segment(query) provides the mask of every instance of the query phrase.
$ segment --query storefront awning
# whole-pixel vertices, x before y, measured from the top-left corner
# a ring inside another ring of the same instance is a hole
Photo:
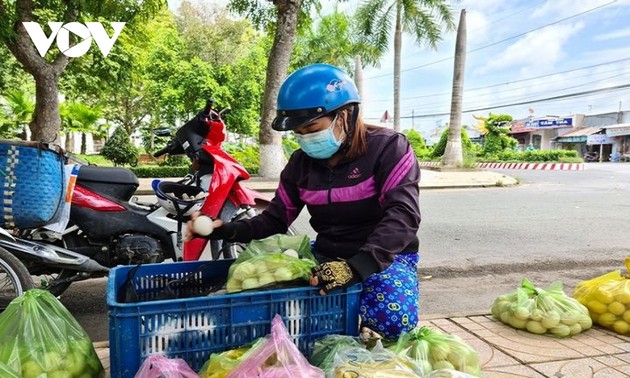
[[[606,129],[606,135],[610,137],[619,136],[630,135],[630,123],[620,123],[622,124],[618,124],[606,126],[603,127]]]
[[[592,127],[586,128],[578,129],[562,135],[555,138],[555,142],[564,143],[585,143],[588,136],[602,131],[604,129],[600,127]]]

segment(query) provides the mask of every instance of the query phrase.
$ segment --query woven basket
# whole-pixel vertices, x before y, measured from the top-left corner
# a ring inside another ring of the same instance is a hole
[[[3,212],[0,218],[0,226],[7,228],[35,228],[47,224],[54,216],[61,203],[64,190],[64,183],[63,170],[64,164],[63,155],[40,143],[9,140],[0,140],[0,187],[2,188]]]

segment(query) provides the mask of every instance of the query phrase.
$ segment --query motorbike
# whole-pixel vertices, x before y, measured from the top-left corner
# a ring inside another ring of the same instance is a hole
[[[24,290],[32,287],[30,276],[43,276],[39,285],[55,295],[63,293],[73,282],[107,275],[109,269],[118,265],[157,263],[170,259],[174,261],[190,261],[200,259],[205,250],[211,259],[235,258],[244,246],[236,243],[195,239],[184,243],[182,239],[183,228],[191,213],[198,210],[214,219],[232,221],[255,216],[269,204],[270,198],[244,186],[240,182],[251,178],[245,168],[221,147],[226,138],[225,124],[222,118],[223,111],[214,111],[212,100],[207,100],[204,109],[178,129],[173,137],[167,130],[158,130],[158,135],[171,137],[165,147],[155,153],[155,157],[186,154],[193,162],[192,172],[177,182],[154,180],[152,184],[157,198],[156,202],[142,202],[134,193],[139,185],[138,179],[131,170],[123,168],[80,165],[72,195],[68,227],[60,234],[43,228],[19,230],[15,236],[0,228],[0,285],[3,279]],[[205,194],[201,198],[189,199],[200,193]],[[77,162],[68,157],[68,163]],[[288,234],[296,234],[291,228]]]
[[[596,152],[588,152],[584,154],[584,161],[587,162],[598,162],[599,160],[599,154]]]

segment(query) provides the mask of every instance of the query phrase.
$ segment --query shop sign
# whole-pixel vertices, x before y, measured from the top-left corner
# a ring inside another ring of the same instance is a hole
[[[526,121],[525,126],[527,128],[539,128],[562,127],[572,127],[573,123],[573,118],[569,117],[568,118],[546,119],[539,119],[528,121]]]
[[[630,126],[626,126],[622,127],[606,128],[606,135],[611,137],[616,136],[630,135]]]
[[[609,144],[613,144],[614,140],[612,138],[605,134],[593,134],[587,136],[587,145],[592,145]]]

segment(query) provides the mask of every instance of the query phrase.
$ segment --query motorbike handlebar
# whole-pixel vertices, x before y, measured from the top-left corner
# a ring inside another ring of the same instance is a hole
[[[170,149],[170,143],[168,143],[165,147],[159,150],[153,154],[153,157],[157,158],[167,153]]]

